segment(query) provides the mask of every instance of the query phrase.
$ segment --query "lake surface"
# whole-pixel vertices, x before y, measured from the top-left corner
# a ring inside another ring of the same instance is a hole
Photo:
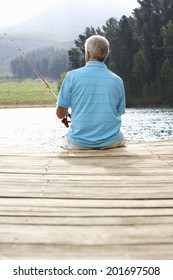
[[[21,108],[19,109],[0,109],[0,147],[42,147],[59,146],[61,137],[69,130],[56,118],[55,112],[55,108]],[[164,140],[173,139],[173,109],[126,109],[126,114],[122,116],[122,130],[128,142],[138,142],[145,141]]]

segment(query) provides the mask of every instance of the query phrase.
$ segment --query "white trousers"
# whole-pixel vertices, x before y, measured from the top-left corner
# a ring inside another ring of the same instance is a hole
[[[60,146],[61,148],[69,150],[84,150],[95,149],[99,150],[110,149],[121,147],[125,145],[126,139],[124,137],[119,140],[113,144],[108,146],[98,147],[92,148],[94,147],[83,147],[74,145],[68,141],[68,139],[66,135],[62,137],[62,142]]]

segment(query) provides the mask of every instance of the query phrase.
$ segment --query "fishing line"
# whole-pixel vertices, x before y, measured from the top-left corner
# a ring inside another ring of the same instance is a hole
[[[44,78],[35,66],[26,55],[21,49],[15,42],[15,41],[10,38],[5,32],[4,34],[13,44],[20,53],[21,53],[24,58],[35,72],[41,79],[45,84],[50,91],[54,96],[56,99],[57,97],[57,96],[46,80]]]

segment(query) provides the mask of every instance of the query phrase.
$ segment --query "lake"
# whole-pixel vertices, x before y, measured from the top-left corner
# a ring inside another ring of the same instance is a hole
[[[56,118],[55,112],[55,108],[20,108],[15,109],[0,109],[0,147],[42,147],[59,146],[62,135],[66,134],[68,129]],[[122,116],[122,130],[128,142],[138,142],[145,141],[164,140],[173,139],[173,109],[126,109],[126,114]]]

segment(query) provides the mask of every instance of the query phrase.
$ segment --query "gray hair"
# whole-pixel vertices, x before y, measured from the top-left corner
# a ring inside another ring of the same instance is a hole
[[[86,40],[85,45],[85,52],[87,52],[87,50],[90,54],[91,60],[97,60],[102,62],[105,61],[109,53],[109,44],[108,40],[104,37],[99,35],[93,35]]]

